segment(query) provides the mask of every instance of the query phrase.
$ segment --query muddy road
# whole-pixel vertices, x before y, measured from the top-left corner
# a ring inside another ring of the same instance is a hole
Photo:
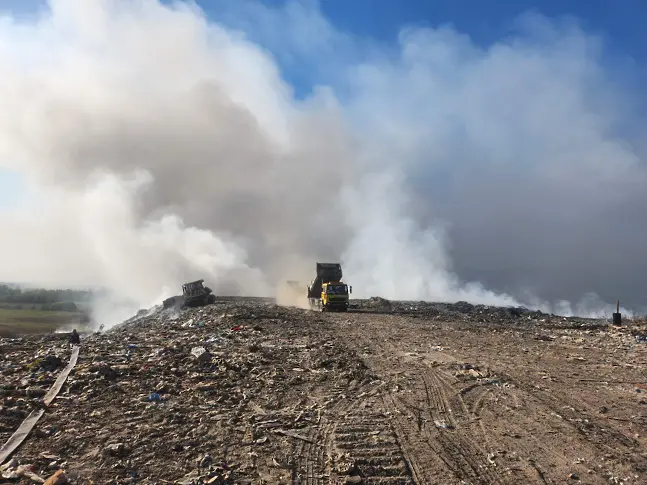
[[[78,365],[65,388],[15,458],[44,476],[61,466],[77,483],[162,483],[335,484],[354,483],[377,484],[647,484],[647,343],[638,341],[629,327],[616,328],[600,322],[468,307],[385,306],[346,313],[321,313],[277,306],[270,301],[252,300],[226,301],[173,316],[161,313],[126,323],[106,333],[84,337]],[[35,352],[65,354],[64,345],[45,339],[28,338],[18,342],[0,342],[11,363],[2,369],[4,399],[0,419],[3,442],[20,421],[6,418],[30,403],[20,390],[38,385],[39,373],[25,374],[24,367]],[[197,346],[209,353],[198,358]]]

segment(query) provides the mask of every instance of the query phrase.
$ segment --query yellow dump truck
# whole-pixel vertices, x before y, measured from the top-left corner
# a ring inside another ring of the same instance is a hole
[[[352,288],[342,282],[331,282],[322,284],[322,290],[320,300],[321,311],[347,311],[349,306],[349,296],[352,292]]]
[[[341,265],[337,263],[316,263],[317,275],[308,287],[308,297],[311,309],[319,309],[322,311],[347,311],[349,306],[349,296],[352,292],[352,288],[342,281],[342,274]]]

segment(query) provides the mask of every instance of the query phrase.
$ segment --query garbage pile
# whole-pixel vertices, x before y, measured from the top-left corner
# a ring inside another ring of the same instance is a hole
[[[361,312],[384,313],[449,322],[458,322],[462,321],[477,324],[508,325],[513,326],[534,325],[551,326],[561,328],[599,328],[607,326],[607,320],[576,317],[566,317],[520,307],[499,307],[483,305],[475,305],[462,301],[455,303],[437,303],[421,301],[390,301],[380,297],[372,297],[366,300],[353,300],[353,308]]]
[[[127,484],[138,483],[248,483],[263,476],[267,483],[288,483],[292,470],[280,466],[291,454],[300,429],[319,424],[327,407],[342,399],[350,383],[372,381],[372,376],[345,344],[314,325],[308,333],[300,332],[294,310],[263,302],[249,303],[221,303],[177,313],[163,311],[131,320],[104,333],[84,336],[78,362],[60,393],[27,440],[1,472],[3,478],[37,482],[64,468],[67,482]],[[54,372],[66,363],[70,353],[68,345],[31,337],[0,340],[3,359],[0,363],[1,379],[0,440],[6,441],[56,377]]]
[[[381,297],[372,297],[367,300],[363,302],[364,303],[358,307],[361,308],[373,310],[379,312],[391,312],[393,308],[390,301]]]
[[[61,349],[48,345],[40,346],[41,342],[35,337],[15,338],[0,339],[0,353],[3,357],[0,364],[0,444],[4,443],[20,425],[23,420],[34,410],[41,406],[41,400],[55,381],[57,371],[64,367],[65,363],[61,358],[64,354]]]
[[[448,349],[453,345],[450,336],[457,325],[472,325],[480,339],[494,334],[487,325],[506,325],[504,332],[529,334],[528,346],[551,347],[568,343],[574,350],[571,365],[590,365],[578,352],[586,347],[613,348],[619,357],[643,351],[647,326],[595,328],[606,322],[566,318],[523,309],[476,306],[464,302],[451,305],[414,302],[394,302],[377,298],[358,302],[358,311],[369,315],[353,320],[353,314],[330,315],[301,309],[281,307],[264,299],[219,300],[214,304],[180,311],[177,307],[144,311],[111,330],[81,336],[81,349],[77,363],[59,393],[22,446],[6,463],[0,463],[0,483],[140,484],[169,483],[185,484],[304,483],[306,474],[314,481],[313,464],[296,463],[307,449],[317,454],[331,413],[346,415],[342,404],[374,392],[384,384],[367,369],[360,355],[372,355],[380,349],[359,346],[348,337],[359,320],[370,323],[382,319],[383,330],[398,319],[373,313],[403,314],[408,325],[419,317],[427,329],[427,321],[449,322],[445,336],[432,335]],[[71,349],[67,339],[49,336],[0,339],[0,444],[5,442],[33,410],[42,408],[44,395],[70,359]],[[499,380],[484,367],[472,366],[455,370],[455,379]],[[332,453],[316,460],[344,465],[346,458]],[[372,441],[382,432],[379,428],[367,430]],[[371,426],[382,425],[387,418],[372,419]],[[424,339],[412,338],[418,346]],[[431,347],[424,352],[444,350]],[[353,411],[361,415],[370,409]],[[444,421],[434,427],[443,429]]]

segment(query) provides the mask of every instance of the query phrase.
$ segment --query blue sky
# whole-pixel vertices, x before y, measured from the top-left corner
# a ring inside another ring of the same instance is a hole
[[[469,35],[475,43],[484,47],[509,35],[517,17],[525,12],[534,11],[550,17],[570,16],[576,18],[585,31],[601,36],[605,43],[609,63],[618,62],[625,66],[632,66],[640,79],[647,79],[644,74],[647,63],[647,31],[644,27],[644,21],[647,17],[647,2],[643,0],[572,0],[568,1],[552,0],[498,0],[494,3],[475,0],[442,1],[424,0],[320,0],[319,5],[324,14],[335,28],[357,37],[366,37],[384,44],[396,44],[399,30],[406,25],[428,26],[451,25],[460,32]],[[24,188],[20,176],[0,168],[0,209],[12,208],[19,203]],[[284,75],[294,86],[297,95],[302,95],[310,90],[311,84],[317,81],[317,74],[308,72],[311,66],[297,67],[281,61],[279,55],[279,63],[284,70]],[[29,17],[46,2],[39,0],[0,0],[0,9],[21,18]],[[197,2],[209,15],[217,20],[228,20],[221,14],[232,4],[227,0],[203,0]],[[284,7],[287,0],[263,0],[267,7]],[[262,43],[264,39],[250,31],[250,37]]]
[[[506,35],[516,17],[526,11],[533,10],[550,17],[563,16],[575,16],[587,31],[603,35],[617,54],[630,56],[640,63],[647,62],[647,32],[644,28],[644,20],[647,16],[647,2],[640,0],[499,0],[492,2],[475,0],[318,0],[321,10],[337,28],[362,36],[367,36],[386,41],[396,41],[398,30],[404,25],[411,24],[433,26],[450,23],[462,32],[470,35],[475,42],[486,45]],[[45,4],[45,0],[0,0],[0,10],[24,17],[33,13]],[[198,4],[208,13],[217,11],[223,0],[196,0]],[[283,6],[288,0],[259,0],[264,4],[271,7]]]
[[[628,55],[640,62],[647,62],[647,32],[644,28],[644,22],[647,17],[647,2],[640,0],[566,0],[499,0],[491,2],[476,0],[437,1],[431,0],[322,0],[320,4],[323,11],[338,28],[358,34],[390,41],[396,41],[398,31],[404,24],[414,24],[424,26],[437,26],[443,24],[451,24],[458,30],[469,35],[477,44],[488,45],[507,35],[516,17],[529,10],[537,11],[549,17],[566,16],[576,17],[587,31],[603,35],[610,43],[610,47],[620,55]],[[281,0],[267,3],[283,3]],[[205,9],[209,2],[204,1]]]
[[[6,170],[0,169],[0,208],[10,208],[19,204],[24,192],[24,185],[20,175],[17,173]]]

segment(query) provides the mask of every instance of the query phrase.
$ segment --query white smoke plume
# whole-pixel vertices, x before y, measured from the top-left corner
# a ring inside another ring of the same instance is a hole
[[[311,279],[315,261],[340,261],[356,296],[527,305],[563,313],[596,314],[614,309],[589,293],[597,292],[609,302],[619,296],[638,306],[645,304],[635,284],[645,281],[645,264],[638,259],[647,240],[647,225],[641,224],[647,200],[643,159],[625,125],[636,119],[629,109],[631,98],[603,64],[603,44],[573,24],[558,24],[537,16],[523,17],[517,34],[483,50],[454,29],[403,29],[397,51],[335,30],[319,12],[316,2],[292,2],[276,10],[251,2],[221,3],[210,20],[194,4],[106,0],[52,0],[36,19],[2,18],[0,37],[0,166],[25,174],[31,188],[30,206],[1,214],[0,279],[44,284],[104,286],[147,307],[177,292],[184,281],[201,278],[219,294],[272,295],[279,281]],[[323,82],[302,100],[281,73],[287,61],[300,62]]]

